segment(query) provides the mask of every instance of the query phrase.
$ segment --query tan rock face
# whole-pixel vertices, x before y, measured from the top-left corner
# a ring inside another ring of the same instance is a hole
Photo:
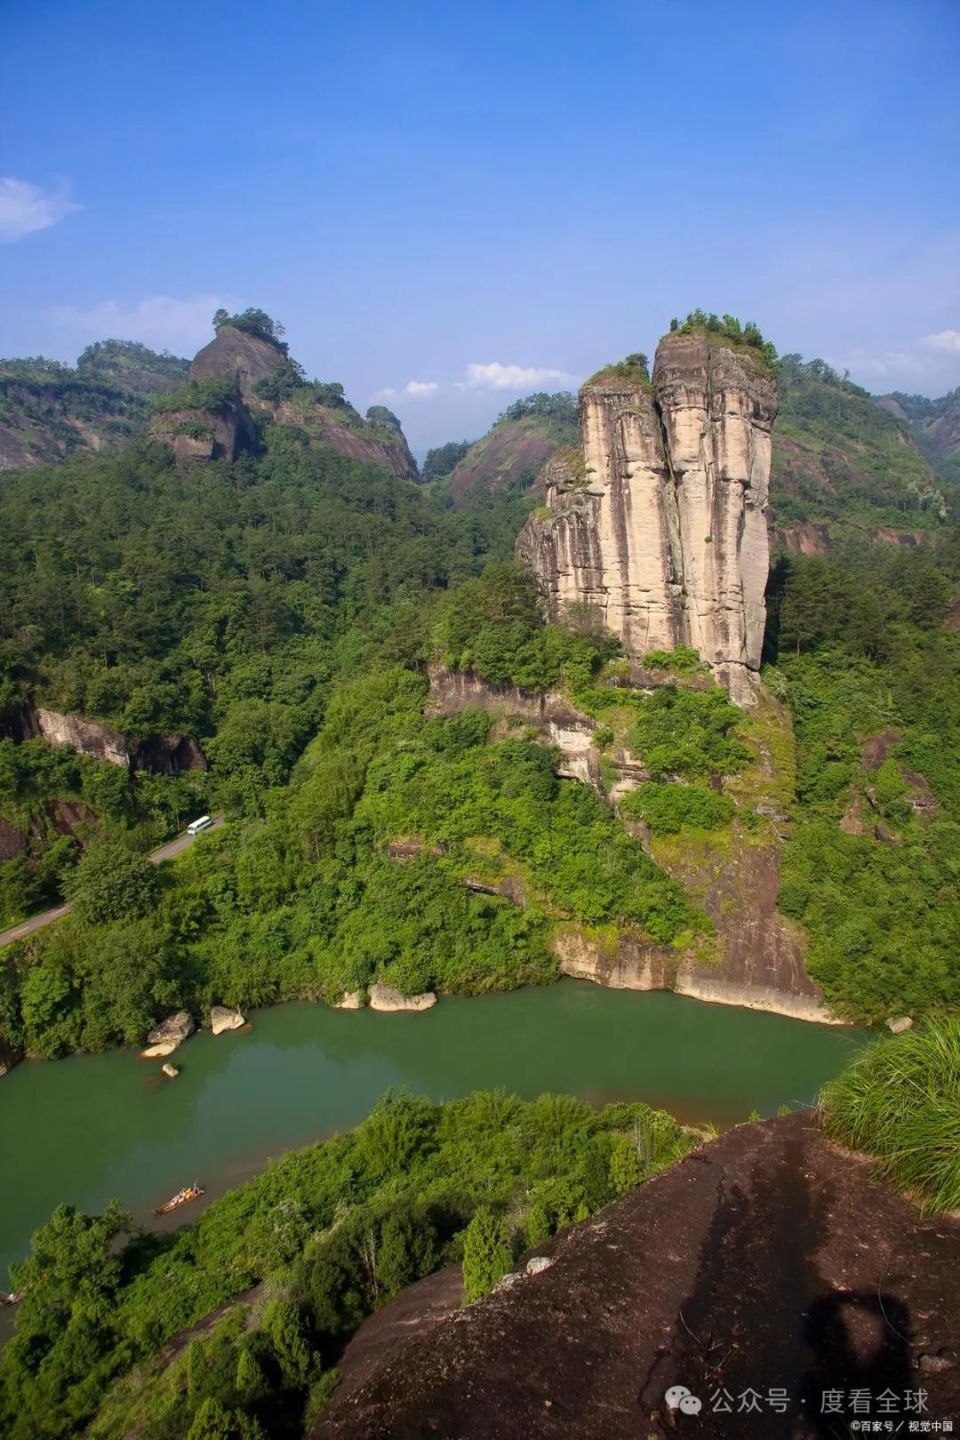
[[[224,377],[236,373],[244,400],[249,401],[255,398],[254,388],[257,383],[271,374],[282,360],[284,354],[278,347],[263,339],[230,326],[222,326],[214,339],[197,354],[190,367],[190,379]]]
[[[147,1035],[148,1046],[139,1054],[141,1059],[164,1058],[172,1053],[196,1030],[196,1024],[189,1012],[180,1011],[166,1019]]]
[[[23,734],[38,734],[50,745],[67,747],[80,754],[90,755],[133,770],[141,770],[172,775],[185,771],[206,769],[206,761],[196,742],[191,737],[173,736],[151,736],[140,739],[124,735],[97,721],[38,707],[29,718]]]
[[[552,618],[562,618],[572,604],[588,606],[621,640],[630,658],[682,644],[695,648],[740,705],[752,703],[765,621],[764,593],[769,565],[767,519],[772,424],[777,408],[776,384],[746,357],[694,335],[672,335],[659,345],[651,391],[632,382],[606,379],[584,387],[580,401],[581,455],[554,457],[544,472],[548,517],[529,519],[518,540],[518,556],[536,575]]]
[[[242,1028],[246,1023],[245,1018],[239,1010],[234,1010],[223,1006],[215,1005],[211,1007],[210,1018],[210,1026],[213,1036]]]
[[[369,1008],[376,1011],[387,1012],[408,1011],[419,1012],[432,1008],[436,1003],[437,996],[431,991],[407,997],[394,988],[378,982],[371,986],[369,994]]]

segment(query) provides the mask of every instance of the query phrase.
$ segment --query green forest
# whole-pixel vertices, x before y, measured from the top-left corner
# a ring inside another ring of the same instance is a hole
[[[134,1233],[130,1217],[114,1204],[96,1218],[61,1205],[34,1237],[31,1256],[14,1269],[14,1283],[23,1290],[15,1337],[0,1354],[0,1429],[11,1440],[87,1434],[105,1439],[134,1432],[146,1440],[246,1440],[299,1435],[329,1400],[342,1347],[364,1318],[416,1280],[447,1264],[462,1263],[466,1299],[484,1295],[522,1252],[591,1214],[686,1153],[699,1138],[664,1113],[640,1104],[610,1105],[600,1110],[565,1095],[546,1095],[527,1103],[500,1093],[480,1093],[442,1105],[403,1095],[387,1096],[356,1130],[292,1154],[214,1204],[191,1226],[163,1236]],[[184,1346],[164,1351],[165,1343],[223,1306],[227,1308]]]
[[[8,737],[0,741],[0,816],[26,839],[21,851],[0,863],[1,922],[10,923],[65,895],[76,905],[69,921],[6,950],[0,968],[0,1036],[13,1051],[48,1057],[137,1041],[172,1007],[253,1006],[295,997],[332,1001],[379,978],[401,990],[475,993],[556,978],[550,938],[557,923],[632,929],[679,952],[712,927],[695,899],[653,862],[597,792],[557,777],[551,752],[522,730],[504,739],[481,712],[422,722],[431,660],[531,692],[560,687],[596,721],[602,748],[609,707],[627,707],[628,741],[654,775],[623,806],[656,835],[725,834],[739,816],[722,783],[750,758],[737,733],[742,714],[704,683],[695,655],[651,656],[668,682],[649,696],[623,688],[616,643],[590,627],[544,625],[532,587],[507,558],[526,505],[517,495],[493,497],[465,515],[439,508],[419,486],[269,426],[262,456],[179,469],[160,445],[4,477],[0,542],[0,699]],[[771,573],[766,684],[792,714],[799,759],[784,856],[781,908],[808,932],[810,971],[840,1012],[864,1021],[957,1002],[960,714],[957,631],[945,625],[960,576],[955,531],[917,551],[851,543],[826,558],[783,557]],[[35,703],[97,719],[130,736],[189,735],[200,741],[210,769],[167,778],[16,740],[16,716]],[[222,810],[236,821],[156,876],[139,857],[201,810]],[[883,737],[876,765],[866,754],[871,737]]]
[[[0,492],[0,844],[0,926],[67,898],[72,915],[0,954],[0,1045],[41,1060],[141,1043],[150,1027],[179,1007],[203,1018],[213,1003],[249,1010],[294,998],[330,1004],[379,980],[404,993],[478,994],[557,980],[557,930],[575,925],[605,945],[625,931],[670,956],[708,948],[715,928],[696,893],[666,872],[649,853],[748,844],[770,828],[751,791],[757,734],[690,649],[649,653],[641,686],[615,640],[574,608],[563,624],[545,623],[535,587],[512,561],[514,538],[533,501],[515,488],[455,512],[428,488],[306,440],[296,425],[266,423],[257,454],[178,468],[166,447],[141,438],[120,452],[2,476]],[[115,1203],[97,1217],[59,1206],[11,1277],[24,1297],[0,1363],[0,1427],[15,1440],[82,1433],[178,1440],[299,1435],[329,1400],[343,1346],[366,1315],[439,1266],[461,1263],[467,1300],[485,1294],[518,1257],[683,1155],[698,1139],[648,1107],[480,1094],[446,1105],[390,1094],[359,1129],[287,1157],[172,1236],[143,1235]],[[779,555],[770,574],[764,677],[782,742],[796,756],[782,783],[780,910],[805,933],[808,970],[843,1017],[876,1026],[895,1013],[934,1017],[915,1064],[936,1069],[956,1048],[935,1017],[960,1001],[960,632],[955,625],[960,533],[928,509],[930,541],[910,548],[875,544],[861,532],[836,539],[828,556]],[[527,724],[505,725],[479,707],[425,717],[434,664],[533,696],[553,690],[591,722],[601,775],[596,787],[559,777],[560,756]],[[956,1180],[949,1164],[912,1165],[908,1137],[927,1118],[885,1105],[891,1082],[885,1057],[842,1076],[828,1096],[831,1134],[886,1157],[891,1177],[943,1204]],[[208,767],[164,776],[49,747],[26,723],[37,705],[88,718],[137,741],[190,736]],[[822,393],[850,385],[786,356],[795,411],[829,430]],[[159,868],[145,854],[203,810],[230,822]],[[534,396],[505,413],[500,423],[572,419],[569,398]],[[650,777],[613,805],[617,743],[642,760]],[[219,403],[234,382],[200,382],[196,403]],[[776,363],[749,326],[735,342]],[[246,328],[283,348],[254,311]],[[105,349],[91,368],[136,361]],[[286,394],[303,386],[294,368],[278,377]],[[457,445],[436,452],[435,473],[459,455]],[[346,407],[341,387],[327,386],[324,404]],[[183,1345],[167,1343],[217,1310]],[[727,316],[709,333],[731,341]],[[388,434],[394,417],[371,412]]]

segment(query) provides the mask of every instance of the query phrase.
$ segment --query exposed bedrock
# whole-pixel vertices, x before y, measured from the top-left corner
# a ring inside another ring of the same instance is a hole
[[[836,1391],[849,1408],[850,1393],[871,1397],[873,1415],[885,1413],[878,1397],[889,1390],[903,1411],[905,1393],[924,1393],[924,1412],[931,1420],[959,1413],[960,1375],[955,1349],[960,1317],[956,1287],[942,1282],[960,1266],[960,1221],[948,1216],[925,1217],[876,1178],[869,1160],[829,1146],[809,1113],[733,1128],[589,1219],[563,1231],[516,1264],[513,1281],[466,1308],[456,1310],[458,1272],[446,1270],[404,1293],[362,1325],[344,1354],[331,1403],[309,1431],[312,1440],[413,1440],[428,1436],[481,1440],[693,1440],[817,1440],[849,1433],[848,1418],[823,1414],[824,1395]],[[669,1410],[665,1393],[677,1384],[701,1399],[699,1415]]]
[[[607,372],[580,391],[580,451],[559,453],[544,469],[547,516],[531,516],[518,539],[518,557],[535,573],[551,617],[560,618],[575,604],[588,606],[621,640],[630,658],[683,644],[696,649],[739,704],[752,704],[762,648],[769,553],[767,518],[772,423],[777,411],[776,383],[751,357],[694,335],[675,334],[660,342],[651,384]]]
[[[36,734],[53,746],[64,746],[78,753],[92,756],[129,769],[172,775],[189,770],[206,770],[206,761],[196,741],[192,737],[155,735],[139,738],[124,735],[101,722],[42,708],[30,713],[15,738],[24,739]]]

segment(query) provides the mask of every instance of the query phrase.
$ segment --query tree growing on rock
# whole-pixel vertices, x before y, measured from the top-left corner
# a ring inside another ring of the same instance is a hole
[[[463,1272],[465,1297],[468,1303],[489,1292],[500,1278],[511,1268],[513,1258],[503,1220],[495,1215],[486,1207],[480,1207],[473,1216],[464,1234]]]

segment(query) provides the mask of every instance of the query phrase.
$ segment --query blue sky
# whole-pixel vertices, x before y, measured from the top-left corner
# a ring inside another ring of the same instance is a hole
[[[42,353],[71,361],[88,341],[116,334],[190,354],[210,337],[209,318],[216,306],[260,305],[286,324],[291,350],[313,376],[341,380],[361,408],[383,396],[401,416],[415,448],[477,433],[519,393],[570,386],[604,362],[637,348],[651,351],[671,317],[698,305],[756,319],[780,349],[824,356],[876,391],[899,387],[937,395],[960,383],[960,4],[955,0],[804,0],[800,5],[758,0],[636,0],[632,3],[361,4],[159,0],[151,6],[96,0],[5,0],[0,17],[0,247],[0,354]]]

